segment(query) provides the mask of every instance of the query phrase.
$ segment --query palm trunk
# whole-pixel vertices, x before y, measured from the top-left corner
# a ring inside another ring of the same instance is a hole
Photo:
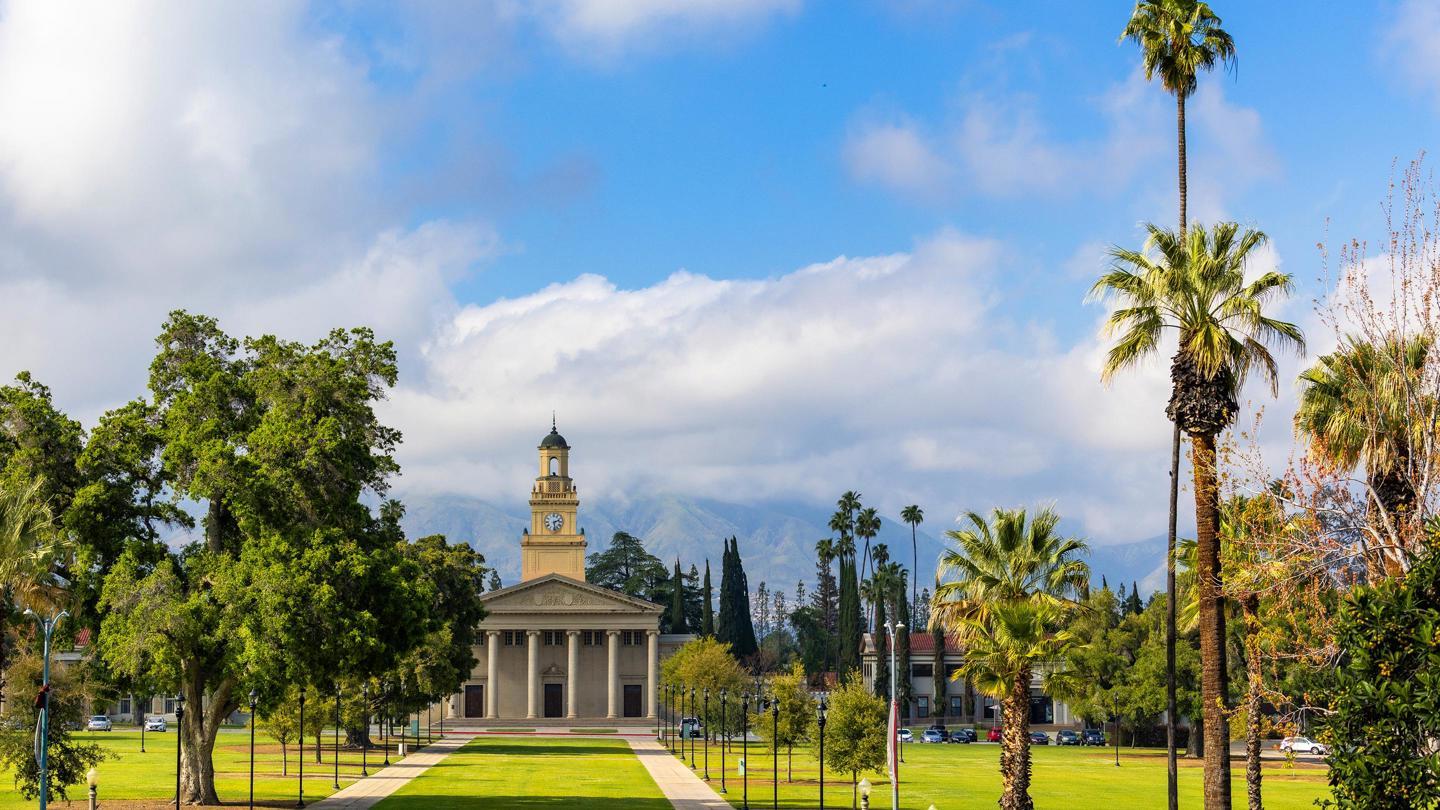
[[[1218,479],[1216,467],[1216,443],[1214,434],[1199,434],[1192,437],[1197,536],[1197,582],[1199,597],[1199,627],[1202,674],[1201,692],[1204,729],[1204,807],[1208,810],[1231,810],[1228,719],[1227,714],[1228,682],[1225,649],[1226,639],[1217,505]]]
[[[1182,432],[1177,421],[1173,429],[1166,564],[1167,599],[1166,616],[1166,688],[1167,786],[1168,810],[1178,810],[1178,771],[1176,737],[1177,709],[1176,682],[1177,595],[1176,578],[1176,553],[1178,510],[1179,474]],[[1181,219],[1184,222],[1184,207],[1182,190]]]
[[[1259,594],[1249,594],[1242,601],[1242,607],[1245,631],[1245,653],[1247,668],[1246,778],[1249,810],[1263,810],[1262,795],[1261,742],[1262,678],[1259,637],[1260,625],[1258,617],[1259,603]]]
[[[916,538],[916,524],[912,524],[912,568],[911,583],[912,587],[911,612],[911,620],[913,621],[918,613],[918,548]]]
[[[1033,810],[1033,802],[1028,793],[1031,771],[1029,733],[1029,690],[1031,673],[1028,666],[1015,676],[1009,695],[1002,700],[1002,720],[1000,768],[1002,779],[1002,796],[999,802],[1000,810]]]
[[[1187,227],[1187,156],[1186,133],[1185,95],[1177,92],[1178,175],[1179,209],[1179,231],[1183,240]]]

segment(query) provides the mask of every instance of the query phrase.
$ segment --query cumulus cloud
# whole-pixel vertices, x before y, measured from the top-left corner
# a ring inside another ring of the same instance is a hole
[[[1405,81],[1440,102],[1440,6],[1426,0],[1404,0],[1396,6],[1389,24],[1381,33],[1381,60],[1398,72]]]
[[[995,277],[1009,256],[1002,244],[946,230],[897,255],[837,258],[765,280],[720,280],[681,271],[652,286],[625,290],[598,276],[584,276],[517,298],[464,307],[423,349],[427,380],[397,392],[387,413],[406,430],[405,487],[519,498],[533,470],[533,447],[556,409],[585,486],[605,498],[646,491],[675,491],[731,499],[831,499],[835,492],[859,486],[888,509],[899,509],[901,494],[934,505],[935,515],[979,504],[1053,501],[1117,538],[1152,536],[1163,506],[1166,425],[1161,409],[1167,383],[1160,365],[1124,379],[1108,392],[1097,381],[1102,348],[1095,343],[1060,350],[1044,331],[1005,318]]]
[[[608,59],[630,51],[654,51],[672,46],[677,42],[693,43],[748,31],[776,17],[794,15],[801,9],[802,0],[545,0],[537,3],[523,2],[509,5],[512,15],[535,18],[549,34],[575,55],[587,60]]]
[[[1153,178],[1169,176],[1153,170],[1174,157],[1174,108],[1170,98],[1148,83],[1138,70],[1090,102],[1101,134],[1081,139],[1067,138],[1051,131],[1035,99],[1023,95],[968,91],[952,101],[950,117],[931,125],[905,115],[897,123],[876,119],[868,109],[858,112],[841,150],[852,179],[916,196],[934,196],[942,182],[951,193],[1004,198],[1114,194],[1143,182],[1146,193]],[[1219,188],[1205,181],[1207,166],[1223,167],[1229,189],[1274,177],[1279,171],[1279,159],[1267,142],[1259,113],[1229,101],[1219,85],[1208,81],[1190,101],[1188,111],[1191,130],[1204,136],[1193,140],[1190,157],[1198,180],[1192,186],[1193,205],[1203,214],[1220,212]]]

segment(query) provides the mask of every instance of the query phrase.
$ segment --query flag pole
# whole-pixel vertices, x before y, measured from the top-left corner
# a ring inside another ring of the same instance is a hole
[[[888,753],[889,757],[889,770],[892,798],[891,808],[899,808],[899,783],[898,764],[899,760],[898,715],[898,699],[897,686],[899,674],[896,669],[895,652],[895,633],[906,626],[902,623],[892,623],[887,621],[885,625],[889,639],[890,669],[890,701],[888,729],[889,737]],[[908,671],[905,677],[910,677]]]

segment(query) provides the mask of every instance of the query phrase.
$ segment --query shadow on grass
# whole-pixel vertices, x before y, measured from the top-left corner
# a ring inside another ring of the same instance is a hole
[[[637,798],[571,796],[567,797],[503,796],[469,796],[406,795],[390,797],[383,802],[383,810],[479,810],[493,808],[595,808],[599,810],[671,810],[672,804],[664,798],[641,799]]]

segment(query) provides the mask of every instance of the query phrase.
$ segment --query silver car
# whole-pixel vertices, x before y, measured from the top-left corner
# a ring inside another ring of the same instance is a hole
[[[89,718],[87,725],[87,731],[112,731],[112,724],[110,719],[104,715],[96,715]]]
[[[162,717],[149,717],[145,723],[145,730],[151,732],[166,732],[168,729],[166,720]]]

